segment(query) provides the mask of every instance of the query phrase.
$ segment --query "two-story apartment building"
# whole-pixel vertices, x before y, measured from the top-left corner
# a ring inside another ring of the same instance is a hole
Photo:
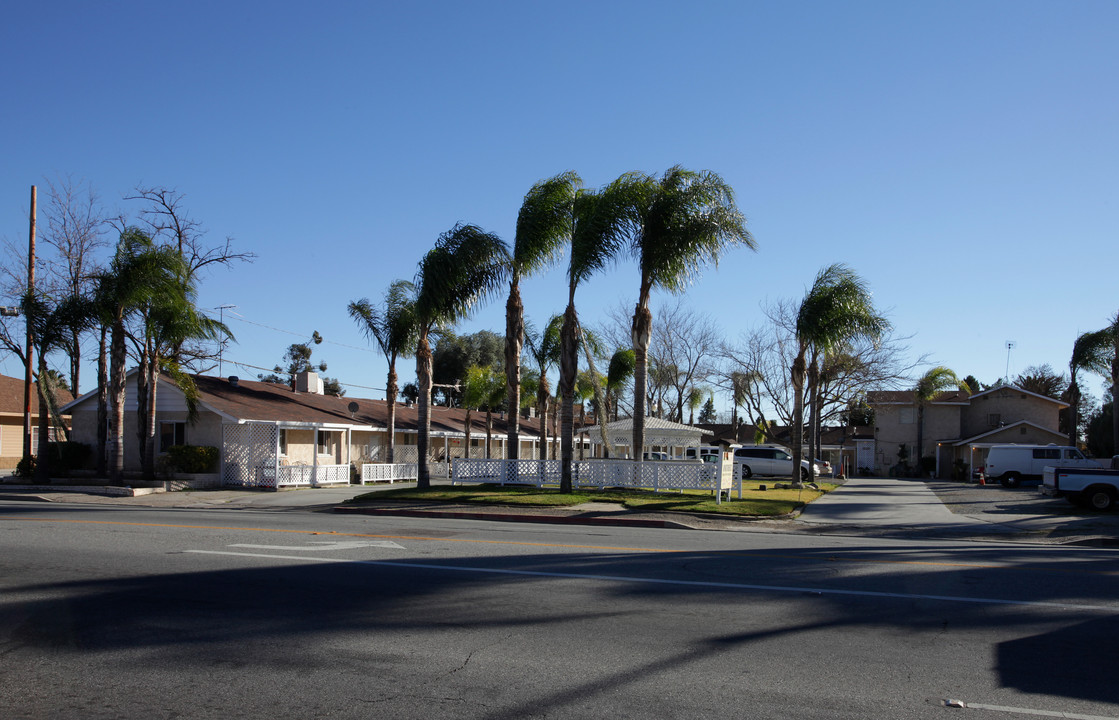
[[[969,475],[972,468],[983,466],[988,448],[996,444],[1063,444],[1068,441],[1059,430],[1059,413],[1068,403],[1009,385],[1000,385],[972,395],[959,391],[943,392],[924,408],[923,447],[917,448],[918,408],[913,391],[881,391],[868,393],[868,402],[875,411],[874,448],[875,471],[883,475],[898,464],[903,445],[910,465],[916,466],[922,457],[933,457],[936,461],[935,477],[949,478],[956,463],[960,463]]]

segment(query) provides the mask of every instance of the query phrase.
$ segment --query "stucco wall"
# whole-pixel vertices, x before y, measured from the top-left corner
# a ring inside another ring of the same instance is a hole
[[[993,426],[988,422],[990,414],[999,414],[1002,425],[1007,425],[1021,421],[1027,421],[1057,432],[1059,425],[1059,405],[1054,402],[1010,389],[999,389],[973,398],[964,415],[964,430],[963,437],[971,437],[991,430]]]
[[[935,457],[937,441],[958,439],[960,435],[960,405],[931,405],[925,408],[922,452],[917,452],[918,423],[916,405],[876,405],[875,436],[876,443],[875,460],[877,472],[885,472],[898,463],[899,446],[905,443],[909,452],[909,465],[916,465],[920,457]],[[911,418],[911,423],[902,421]]]

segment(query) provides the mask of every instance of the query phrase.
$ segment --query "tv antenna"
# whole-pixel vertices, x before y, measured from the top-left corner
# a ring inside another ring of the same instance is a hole
[[[1009,368],[1010,356],[1011,350],[1016,347],[1016,342],[1012,340],[1008,340],[1005,344],[1007,351],[1007,357],[1006,370],[1004,378],[1005,382],[1009,385]]]

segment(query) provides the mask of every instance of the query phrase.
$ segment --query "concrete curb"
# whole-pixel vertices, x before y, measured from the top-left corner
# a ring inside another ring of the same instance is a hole
[[[356,514],[426,518],[431,517],[508,522],[635,527],[655,528],[694,529],[690,526],[676,521],[608,515],[571,515],[525,514],[498,512],[400,508],[387,508],[383,507],[371,508],[335,506],[333,512],[341,514]]]
[[[0,487],[0,493],[5,493],[4,499],[15,500],[24,499],[26,493],[30,494],[41,493],[73,493],[114,497],[134,497],[165,492],[165,488],[139,488],[112,486],[43,485],[5,485]],[[40,497],[40,500],[49,502],[49,499]]]

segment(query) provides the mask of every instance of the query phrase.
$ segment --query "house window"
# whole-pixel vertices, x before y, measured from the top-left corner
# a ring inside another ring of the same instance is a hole
[[[185,445],[185,422],[160,422],[160,443],[159,447],[161,453],[166,453],[171,446]]]
[[[904,407],[900,409],[900,424],[912,424],[916,422],[916,409],[912,407]]]
[[[282,456],[286,456],[288,451],[286,429],[278,429],[278,436],[279,454]]]
[[[988,426],[993,428],[995,427],[999,427],[1001,423],[1001,415],[998,413],[988,413],[987,418]]]
[[[31,433],[32,441],[31,446],[33,455],[38,452],[39,430],[38,425],[33,425],[31,428]],[[48,426],[48,434],[47,438],[48,442],[57,442],[57,428],[53,426]]]
[[[317,451],[319,455],[327,455],[334,456],[337,445],[337,431],[317,430]]]

